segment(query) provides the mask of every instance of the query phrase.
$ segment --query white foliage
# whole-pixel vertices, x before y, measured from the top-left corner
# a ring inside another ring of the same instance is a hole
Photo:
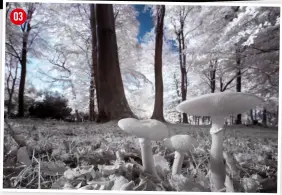
[[[176,33],[181,26],[180,20],[184,21],[184,39],[186,47],[182,51],[186,56],[188,86],[187,87],[187,98],[204,94],[210,93],[209,83],[205,75],[209,73],[211,60],[218,60],[216,71],[216,91],[219,91],[219,78],[226,82],[236,75],[236,57],[235,52],[236,44],[247,47],[242,53],[242,70],[245,71],[242,77],[242,85],[243,91],[257,94],[270,102],[268,106],[269,110],[275,110],[278,103],[279,55],[279,37],[280,13],[279,8],[250,7],[244,6],[237,7],[223,6],[178,6],[166,5],[166,9],[164,21],[163,56],[164,111],[166,119],[175,120],[177,113],[175,109],[181,98],[177,93],[180,88],[181,79],[177,38]],[[34,39],[33,45],[30,49],[28,55],[29,62],[34,65],[28,67],[28,81],[33,76],[38,74],[39,70],[44,73],[40,79],[50,82],[50,87],[60,88],[62,93],[69,101],[69,106],[83,112],[88,112],[90,79],[91,75],[92,56],[91,35],[89,16],[90,16],[89,4],[54,4],[42,3],[37,5],[31,24],[36,27],[31,33],[30,37]],[[140,24],[137,19],[138,13],[133,5],[121,5],[115,4],[114,9],[119,60],[126,97],[133,112],[141,118],[149,118],[152,114],[154,105],[155,83],[154,66],[155,44],[155,28],[151,29],[139,43],[137,37],[139,32]],[[6,41],[14,46],[17,53],[21,52],[22,31],[12,23],[7,23],[7,37]],[[147,5],[146,8],[150,10],[155,24],[156,5]],[[227,90],[235,91],[235,80]],[[12,6],[28,7],[26,3],[19,3]],[[54,66],[54,63],[63,64],[64,68]],[[34,68],[35,64],[40,64],[38,69]],[[12,48],[7,47],[7,51],[12,52]]]

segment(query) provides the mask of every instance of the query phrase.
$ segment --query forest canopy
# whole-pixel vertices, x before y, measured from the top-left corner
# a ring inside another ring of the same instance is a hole
[[[158,6],[144,5],[144,12],[148,11],[154,27],[147,32],[142,38],[138,37],[141,26],[138,16],[143,13],[138,10],[135,5],[124,5],[114,4],[114,27],[116,34],[118,59],[126,100],[133,114],[140,118],[150,118],[154,110],[155,94],[155,76],[154,67],[156,51],[161,51],[163,90],[163,110],[165,120],[173,122],[182,122],[194,124],[207,122],[205,118],[182,115],[175,110],[176,105],[185,100],[202,94],[227,91],[234,91],[251,93],[263,98],[268,103],[260,108],[243,115],[241,119],[235,116],[230,118],[230,123],[235,123],[242,119],[244,123],[257,120],[277,126],[278,116],[279,46],[280,22],[280,7],[236,6],[178,6],[166,5],[163,21],[162,48],[156,48],[156,38],[158,18]],[[28,21],[19,28],[7,20],[6,27],[6,58],[5,71],[6,75],[5,86],[6,109],[8,113],[17,113],[22,116],[28,115],[27,106],[24,102],[25,97],[32,97],[36,99],[43,99],[44,94],[37,92],[48,89],[61,93],[68,101],[68,105],[73,111],[77,110],[92,115],[98,112],[98,106],[95,82],[95,71],[93,67],[93,43],[91,27],[91,11],[88,4],[58,4],[36,3],[9,3],[7,7],[7,15],[14,7],[21,7],[28,11]]]

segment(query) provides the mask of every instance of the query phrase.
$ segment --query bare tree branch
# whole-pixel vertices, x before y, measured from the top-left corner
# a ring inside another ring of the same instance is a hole
[[[239,76],[236,74],[230,79],[229,80],[224,86],[225,87],[221,87],[223,88],[219,90],[223,91],[227,90],[227,87]],[[244,74],[247,70],[243,70],[245,71],[241,72],[240,76]]]
[[[28,51],[31,47],[33,43],[37,36],[38,38],[40,30],[41,29],[39,29],[30,41],[30,43],[28,47],[27,48]]]
[[[260,52],[256,54],[268,53],[272,52],[279,51],[279,48],[275,48],[274,46],[274,48],[264,49],[258,48],[254,46],[251,45],[247,47],[260,51]]]
[[[14,52],[16,54],[9,53],[11,52],[5,52],[15,57],[20,61],[21,61],[21,57],[20,56],[16,50],[13,46],[12,44],[6,42],[6,45],[10,47]]]
[[[192,29],[189,31],[185,33],[184,37],[185,37],[189,34],[198,29],[203,23],[203,21],[201,21],[198,26],[197,26],[193,29]]]
[[[118,9],[114,16],[114,21],[116,22],[117,17],[118,17],[120,9],[119,11]]]

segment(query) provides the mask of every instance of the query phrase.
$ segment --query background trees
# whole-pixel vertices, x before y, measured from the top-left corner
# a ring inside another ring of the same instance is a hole
[[[8,4],[8,10],[12,11],[11,10],[17,6],[22,7],[26,9],[27,15],[27,19],[25,23],[18,28],[9,21],[7,21],[6,26],[7,31],[6,36],[6,54],[16,59],[20,65],[20,73],[18,89],[18,116],[23,117],[24,115],[24,98],[26,81],[27,71],[27,65],[30,57],[42,57],[42,49],[45,49],[46,44],[42,36],[42,32],[47,28],[48,24],[48,20],[50,16],[42,20],[37,20],[45,14],[46,7],[37,3],[24,3],[22,4],[16,3],[14,4]],[[34,18],[34,14],[36,10],[43,13],[38,18]]]
[[[176,105],[190,97],[202,94],[227,91],[239,91],[253,93],[265,99],[269,103],[262,107],[240,115],[230,117],[227,122],[231,124],[260,123],[264,125],[277,125],[278,115],[279,46],[280,18],[280,8],[240,6],[231,7],[227,6],[168,6],[164,7],[152,6],[146,6],[150,13],[155,26],[147,32],[141,40],[137,38],[139,33],[140,23],[137,18],[139,11],[132,5],[108,5],[109,15],[101,14],[99,10],[107,9],[101,5],[77,4],[40,4],[28,3],[22,4],[8,3],[7,16],[13,7],[20,6],[25,8],[29,14],[29,19],[22,27],[18,28],[7,21],[6,50],[6,67],[5,92],[7,113],[10,114],[17,109],[18,116],[24,116],[24,101],[31,82],[38,91],[48,88],[65,95],[68,106],[74,111],[88,113],[90,121],[98,120],[106,121],[122,117],[135,115],[140,118],[147,118],[151,117],[163,120],[193,124],[209,124],[209,117],[203,117],[180,115],[175,110]],[[97,21],[103,20],[108,22],[101,24]],[[156,72],[152,71],[157,66]]]

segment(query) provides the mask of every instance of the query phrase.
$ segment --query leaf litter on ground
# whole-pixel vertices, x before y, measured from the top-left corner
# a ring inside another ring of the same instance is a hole
[[[142,164],[139,143],[136,137],[126,134],[117,127],[116,121],[103,124],[97,124],[88,122],[75,124],[65,122],[42,120],[22,119],[9,121],[10,127],[5,126],[4,188],[38,188],[39,183],[41,189],[66,189],[89,190],[128,190],[155,191],[159,190],[174,191],[210,191],[209,172],[209,151],[211,140],[209,133],[209,126],[189,126],[181,124],[167,124],[170,130],[170,135],[179,134],[188,134],[194,136],[199,142],[199,148],[192,152],[185,155],[181,175],[171,176],[170,171],[174,157],[174,153],[163,147],[161,142],[151,142],[157,171],[162,181],[156,181],[142,171]],[[276,130],[258,127],[254,128],[239,126],[228,127],[224,144],[224,155],[228,176],[226,181],[231,187],[225,191],[246,192],[275,192],[277,188],[277,165],[278,143]],[[9,133],[9,128],[13,128],[16,133],[16,139],[20,140],[20,148]],[[256,139],[252,138],[254,133],[258,135]],[[38,159],[40,166],[36,162],[32,159]]]

